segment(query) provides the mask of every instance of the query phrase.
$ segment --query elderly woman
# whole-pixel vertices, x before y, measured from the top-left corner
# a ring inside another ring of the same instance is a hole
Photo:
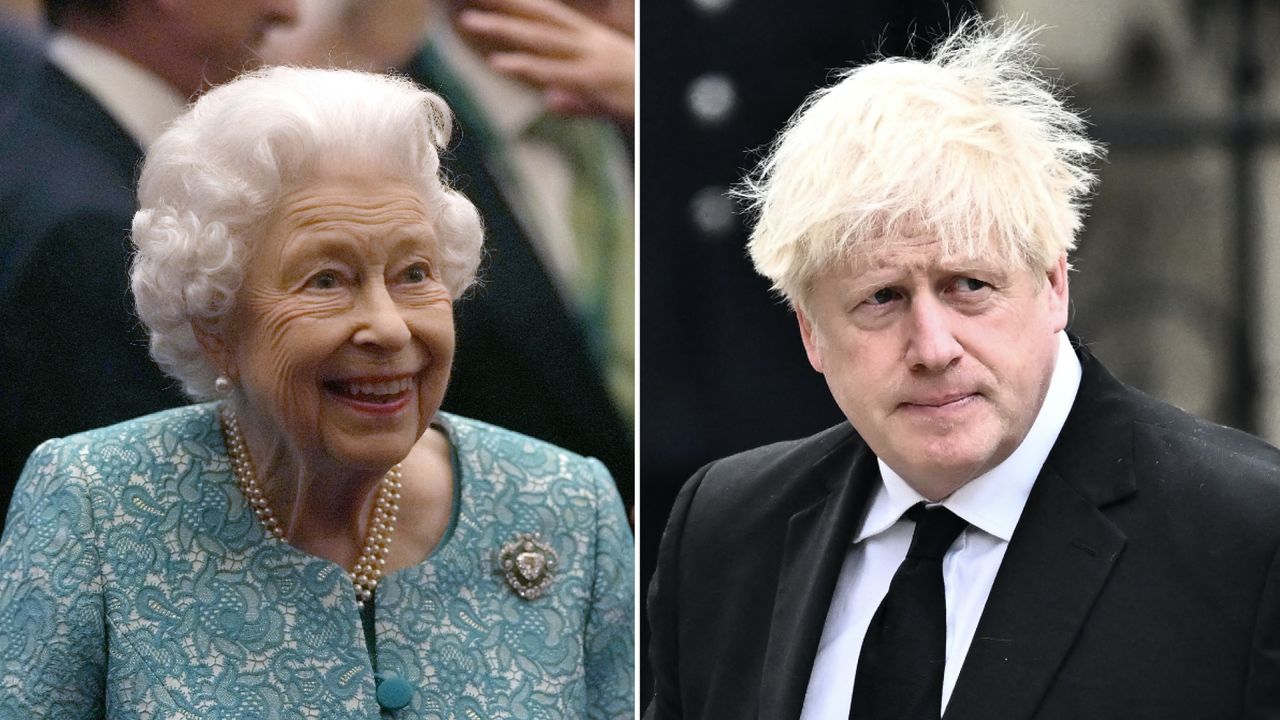
[[[630,535],[614,484],[600,463],[498,428],[440,412],[453,354],[452,304],[473,281],[481,249],[481,226],[472,204],[440,181],[438,153],[448,137],[450,114],[441,100],[406,81],[354,72],[274,68],[210,91],[155,144],[143,169],[133,235],[137,250],[132,279],[139,314],[150,330],[153,357],[195,398],[216,400],[45,443],[33,454],[18,485],[0,552],[0,717],[115,718],[621,718],[633,714],[633,597]]]

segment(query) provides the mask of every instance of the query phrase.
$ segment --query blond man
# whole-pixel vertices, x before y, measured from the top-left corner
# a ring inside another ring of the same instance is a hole
[[[805,349],[849,422],[802,440],[772,445],[711,463],[687,482],[669,519],[649,597],[656,690],[646,718],[804,718],[998,720],[1275,717],[1280,700],[1280,453],[1255,438],[1187,415],[1116,381],[1078,340],[1068,336],[1069,264],[1099,150],[1036,65],[1030,30],[1016,24],[968,22],[925,61],[883,60],[851,71],[806,102],[740,192],[756,212],[750,257],[795,311]]]

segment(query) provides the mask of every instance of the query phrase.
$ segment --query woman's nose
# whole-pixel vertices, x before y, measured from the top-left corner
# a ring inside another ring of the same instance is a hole
[[[357,320],[358,325],[353,336],[353,342],[358,345],[392,351],[401,349],[410,342],[411,334],[401,309],[383,281],[379,280],[367,285],[361,294]]]

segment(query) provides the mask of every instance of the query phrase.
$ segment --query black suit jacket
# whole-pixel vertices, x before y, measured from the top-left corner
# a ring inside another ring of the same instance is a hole
[[[519,431],[603,461],[630,505],[634,461],[632,432],[610,398],[602,372],[592,358],[585,333],[537,255],[530,238],[501,191],[493,171],[496,149],[485,133],[488,123],[469,99],[466,91],[431,50],[426,48],[410,61],[405,72],[420,84],[441,94],[455,112],[454,145],[441,159],[452,184],[477,206],[485,225],[486,256],[480,271],[480,284],[456,304],[457,343],[454,368],[444,405],[445,409]]]
[[[1032,490],[988,599],[944,717],[948,720],[1087,720],[1280,718],[1280,452],[1248,435],[1199,420],[1119,383],[1083,351],[1084,377],[1072,411]],[[681,491],[665,535],[649,597],[656,693],[645,718],[719,718],[777,720],[798,717],[833,590],[843,559],[879,474],[873,453],[847,423],[800,441],[769,446],[712,463],[698,472]]]
[[[135,178],[143,155],[137,144],[92,98],[54,66],[42,61],[25,79],[0,130],[0,329],[0,502],[5,506],[26,457],[40,441],[108,424],[186,402],[175,382],[166,378],[148,355],[146,336],[135,316],[128,287],[129,230],[135,207]]]

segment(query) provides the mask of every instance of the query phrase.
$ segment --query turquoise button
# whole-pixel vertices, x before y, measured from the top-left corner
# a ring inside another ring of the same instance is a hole
[[[413,688],[405,679],[394,676],[387,676],[379,679],[376,689],[376,700],[382,708],[393,711],[401,709],[409,705],[412,698]]]

